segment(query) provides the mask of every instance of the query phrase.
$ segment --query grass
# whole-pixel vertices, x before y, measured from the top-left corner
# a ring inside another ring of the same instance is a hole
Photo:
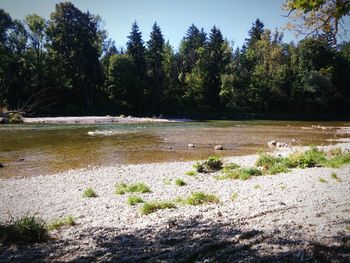
[[[61,228],[61,227],[68,226],[73,226],[77,224],[72,216],[67,216],[69,217],[62,218],[55,220],[48,225],[48,230],[50,231]]]
[[[323,178],[319,178],[319,182],[323,183],[327,183],[327,181]]]
[[[140,203],[144,203],[144,201],[141,197],[134,195],[132,195],[127,198],[127,203],[130,205],[135,205]]]
[[[89,187],[90,188],[85,189],[83,193],[83,197],[86,198],[92,198],[97,197],[97,195],[95,191],[94,192],[93,188]]]
[[[262,172],[258,169],[254,167],[249,167],[251,168],[240,168],[227,172],[224,175],[218,176],[215,178],[221,180],[226,179],[235,179],[246,180],[253,176],[257,176],[262,175]]]
[[[234,163],[232,163],[225,165],[223,168],[223,172],[226,173],[227,173],[238,168],[240,168],[240,166]]]
[[[24,216],[16,221],[5,224],[0,224],[0,240],[2,244],[25,243],[35,243],[44,242],[49,239],[49,235],[48,231],[47,226],[44,221],[33,216]]]
[[[219,198],[214,195],[211,194],[207,194],[203,192],[194,192],[188,198],[184,199],[179,198],[178,197],[177,202],[184,204],[191,205],[197,206],[195,205],[200,205],[213,203],[217,203],[219,202]]]
[[[231,201],[236,201],[238,197],[238,195],[236,192],[231,194],[231,199],[230,197]]]
[[[191,171],[187,171],[185,174],[189,176],[196,176],[198,174],[197,171],[193,170],[189,170]]]
[[[176,178],[175,184],[178,186],[185,186],[186,184],[187,183],[183,180],[179,178],[177,180]]]
[[[193,165],[194,169],[199,173],[208,173],[218,171],[222,169],[222,166],[223,164],[220,158],[216,156],[211,156],[206,160],[202,162],[197,162],[197,163]]]
[[[332,179],[336,180],[341,181],[341,180],[335,172],[332,172],[330,176]]]
[[[129,185],[128,185],[124,183],[119,183],[121,184],[117,184],[116,187],[115,193],[121,195],[127,193],[147,193],[151,192],[150,188],[143,183],[137,183]]]
[[[141,208],[140,211],[142,215],[147,215],[151,213],[155,212],[162,209],[167,209],[176,208],[176,206],[173,202],[165,201],[154,201],[150,202],[146,202]]]
[[[315,147],[311,147],[310,149],[304,152],[295,152],[291,154],[287,157],[276,157],[270,154],[266,153],[260,153],[256,165],[263,168],[264,173],[271,174],[284,173],[289,172],[291,168],[301,168],[303,169],[311,167],[322,167],[339,168],[345,164],[350,163],[350,153],[343,153],[340,148],[335,148],[332,150],[330,152],[333,157],[327,158],[327,154],[323,151],[318,149]]]

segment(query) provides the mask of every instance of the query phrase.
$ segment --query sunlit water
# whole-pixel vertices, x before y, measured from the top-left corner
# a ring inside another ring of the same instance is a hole
[[[307,145],[312,144],[319,145],[330,144],[335,139],[346,136],[337,132],[339,127],[350,127],[350,122],[300,122],[278,121],[208,121],[206,122],[172,123],[147,123],[95,125],[0,125],[0,163],[4,164],[6,168],[0,168],[0,177],[20,176],[44,174],[49,174],[70,169],[101,165],[107,165],[191,160],[202,159],[211,155],[230,156],[256,153],[260,149],[267,149],[267,142],[271,140],[290,142],[294,145]],[[224,151],[214,151],[214,145],[223,144]],[[188,143],[195,144],[195,148],[189,148]]]

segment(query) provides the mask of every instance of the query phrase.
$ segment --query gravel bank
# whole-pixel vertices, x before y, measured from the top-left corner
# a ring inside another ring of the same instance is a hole
[[[5,247],[0,255],[0,262],[12,260],[28,262],[40,259],[50,261],[116,261],[120,262],[141,261],[150,261],[182,262],[207,260],[224,262],[257,260],[278,261],[301,261],[332,260],[336,262],[350,261],[350,164],[339,169],[321,168],[296,169],[286,174],[256,177],[246,181],[234,180],[216,180],[214,174],[200,174],[194,177],[185,175],[186,171],[191,170],[193,162],[174,162],[168,163],[118,166],[76,170],[48,176],[39,176],[27,178],[13,178],[0,180],[0,220],[4,221],[12,217],[16,218],[26,214],[34,214],[48,221],[72,214],[77,222],[77,226],[56,231],[51,233],[56,237],[47,244]],[[217,195],[220,200],[220,204],[199,206],[179,206],[175,209],[162,210],[146,216],[141,216],[139,212],[140,206],[130,206],[126,204],[127,195],[114,195],[115,185],[122,182],[128,183],[143,182],[151,187],[152,193],[140,194],[145,201],[158,200],[173,200],[177,197],[185,197],[196,191],[201,191]],[[224,162],[234,162],[242,166],[254,166],[257,155],[226,158]],[[82,198],[82,192],[88,187],[93,187],[99,196],[95,198]],[[175,185],[175,178],[182,178],[188,184],[181,187]],[[334,170],[341,180],[332,179],[330,175]],[[350,149],[350,143],[345,143],[340,146],[345,149]],[[232,193],[238,194],[236,200],[231,201]],[[286,154],[291,153],[291,148],[279,153]],[[324,178],[327,182],[320,182],[320,178]]]

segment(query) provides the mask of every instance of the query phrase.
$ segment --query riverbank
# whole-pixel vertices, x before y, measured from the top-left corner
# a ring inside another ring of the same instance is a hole
[[[24,123],[37,124],[97,124],[120,123],[131,123],[154,122],[180,122],[191,121],[187,119],[169,119],[159,118],[137,117],[130,117],[132,116],[124,117],[100,116],[85,116],[83,117],[28,117],[24,117],[23,120]]]
[[[70,215],[75,218],[77,225],[52,232],[54,239],[45,244],[5,247],[0,255],[0,261],[12,260],[25,262],[36,261],[41,258],[50,261],[99,261],[112,260],[120,262],[139,261],[202,261],[206,259],[210,261],[256,260],[281,261],[304,261],[317,259],[345,261],[349,260],[350,238],[349,224],[350,206],[350,164],[338,169],[330,168],[320,168],[294,169],[288,173],[253,177],[247,181],[214,179],[221,173],[199,174],[193,177],[184,174],[191,169],[194,162],[172,162],[155,164],[125,165],[74,170],[53,175],[24,178],[0,179],[0,221],[31,214],[42,218],[47,222]],[[142,182],[149,186],[152,192],[139,195],[146,201],[156,200],[160,201],[173,200],[178,197],[185,198],[193,192],[200,191],[218,196],[220,203],[199,206],[179,205],[175,208],[161,210],[148,215],[141,215],[139,210],[142,205],[131,206],[126,203],[129,195],[115,195],[115,185],[124,182],[128,184]],[[252,167],[257,159],[256,155],[225,158],[225,163],[233,162],[244,167]],[[83,191],[91,186],[97,194],[97,198],[82,198]],[[338,146],[350,150],[349,142],[335,146],[325,146],[326,150]],[[285,149],[274,153],[284,155],[291,153],[292,149]],[[174,181],[179,178],[186,182],[185,186],[177,186]],[[337,174],[338,180],[331,177],[332,171]]]

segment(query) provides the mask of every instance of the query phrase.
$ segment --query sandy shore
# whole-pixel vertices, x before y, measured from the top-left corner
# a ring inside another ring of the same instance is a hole
[[[153,118],[141,117],[143,118],[135,117],[123,117],[101,116],[85,116],[83,117],[39,117],[29,118],[27,117],[23,118],[24,123],[45,124],[95,124],[118,123],[128,123],[149,122],[180,122],[191,121],[187,119],[173,119]]]
[[[0,254],[0,261],[38,262],[38,260],[68,262],[114,261],[121,262],[159,261],[166,262],[218,261],[222,262],[247,261],[313,262],[317,260],[324,261],[345,262],[350,260],[350,164],[339,169],[321,168],[295,169],[290,173],[252,178],[246,181],[234,180],[217,180],[213,177],[219,173],[201,174],[194,177],[185,175],[185,172],[192,169],[193,162],[174,162],[155,164],[130,165],[74,170],[54,175],[25,178],[0,179],[0,220],[4,221],[12,217],[16,218],[28,214],[34,214],[49,222],[60,217],[71,215],[76,219],[77,226],[57,230],[52,233],[55,238],[47,244],[39,244],[32,246],[17,246],[5,247]],[[201,191],[217,195],[220,200],[220,204],[197,206],[180,205],[175,209],[162,210],[146,216],[139,214],[140,205],[132,206],[126,204],[127,195],[114,195],[115,185],[122,182],[130,183],[143,182],[151,187],[152,193],[140,194],[145,201],[158,200],[173,200],[177,197],[185,197],[196,191]],[[257,155],[226,158],[225,163],[234,162],[242,166],[254,166]],[[99,196],[95,198],[82,198],[82,192],[88,187],[93,187]],[[188,184],[182,187],[176,186],[174,182],[177,177],[182,179]],[[341,180],[335,180],[330,177],[332,172],[336,172]],[[350,149],[350,143],[344,143],[340,145],[344,149]],[[275,154],[289,154],[291,148]],[[231,201],[232,193],[238,194],[236,200]],[[320,178],[324,178],[327,182],[320,182]]]

